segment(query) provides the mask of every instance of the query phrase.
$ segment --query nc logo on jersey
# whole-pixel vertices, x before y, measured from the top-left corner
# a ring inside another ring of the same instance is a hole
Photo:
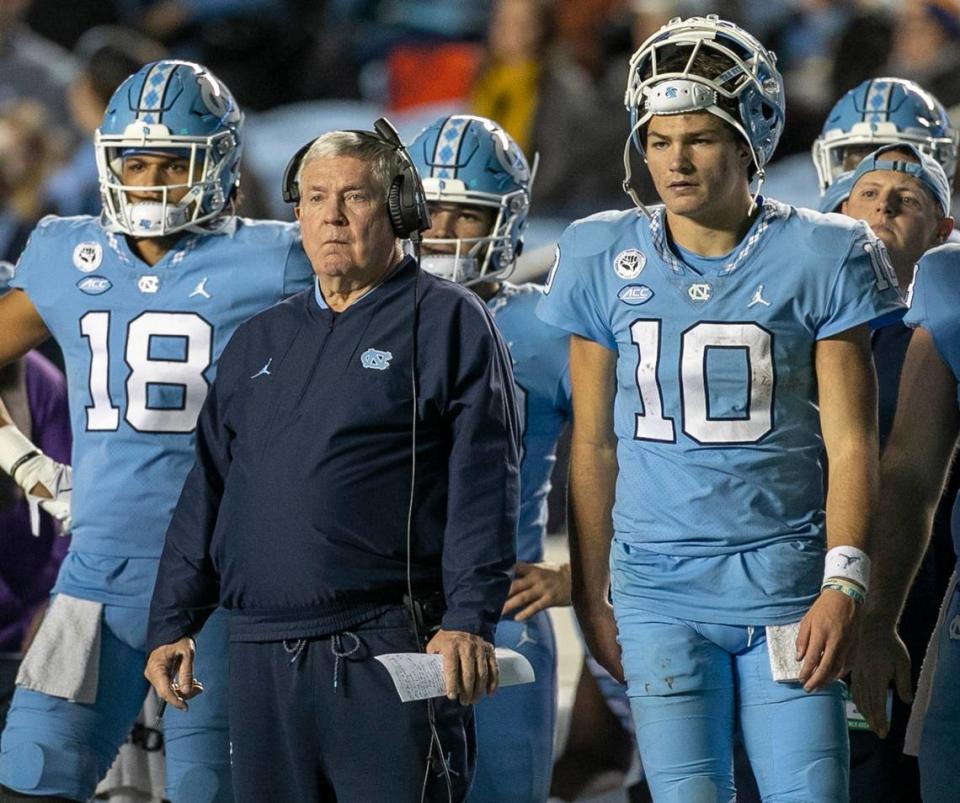
[[[112,282],[105,277],[99,276],[87,276],[78,281],[76,285],[83,293],[94,296],[100,295],[110,290],[112,286]]]
[[[642,305],[648,301],[653,297],[654,293],[648,286],[642,285],[627,285],[619,291],[618,298],[623,302],[629,305],[634,306]]]
[[[387,351],[383,351],[373,348],[368,348],[361,356],[361,363],[364,368],[382,371],[388,369],[393,356],[391,352]]]
[[[706,283],[696,283],[689,286],[688,290],[688,294],[691,300],[698,303],[704,303],[710,300],[712,293],[712,288],[710,284]]]
[[[102,263],[102,248],[100,244],[94,241],[80,243],[76,246],[73,252],[73,263],[76,268],[85,273],[91,272],[97,269]]]
[[[616,273],[621,279],[628,280],[636,278],[643,270],[645,266],[646,258],[639,250],[633,249],[629,249],[621,252],[614,258],[614,269]]]
[[[138,283],[138,288],[141,293],[148,294],[153,294],[159,291],[159,277],[155,275],[144,275],[139,278]]]

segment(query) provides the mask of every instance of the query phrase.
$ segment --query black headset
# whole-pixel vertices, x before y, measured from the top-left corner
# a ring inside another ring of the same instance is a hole
[[[374,131],[350,130],[346,132],[370,138],[385,144],[394,150],[399,161],[398,172],[391,181],[387,199],[388,212],[394,232],[399,238],[419,241],[421,232],[430,228],[431,220],[426,198],[419,174],[397,131],[386,118],[380,118],[374,122]],[[300,189],[296,178],[302,161],[315,140],[311,140],[298,149],[285,168],[282,181],[282,195],[284,202],[298,204],[300,200]]]

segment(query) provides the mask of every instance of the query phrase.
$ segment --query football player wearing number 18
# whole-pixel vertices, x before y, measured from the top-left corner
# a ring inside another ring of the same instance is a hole
[[[631,60],[626,99],[631,125],[624,157],[633,146],[644,156],[663,204],[649,210],[602,213],[573,224],[560,239],[558,259],[537,313],[571,332],[570,368],[574,411],[570,479],[573,600],[591,652],[616,677],[626,677],[640,751],[654,800],[693,803],[733,799],[732,748],[737,723],[764,800],[839,803],[848,799],[848,746],[840,682],[869,577],[866,512],[874,506],[877,461],[876,393],[867,322],[902,306],[883,246],[863,223],[792,208],[749,191],[775,149],[784,121],[783,85],[772,54],[744,30],[713,16],[671,21],[646,41]],[[829,459],[829,493],[824,497],[823,448]]]
[[[235,217],[243,118],[228,89],[204,67],[186,62],[162,61],[144,67],[120,86],[111,100],[95,141],[103,205],[103,217],[46,218],[38,225],[20,259],[12,285],[17,288],[0,301],[0,363],[13,359],[52,335],[65,353],[74,440],[73,459],[72,543],[57,580],[46,619],[22,667],[0,751],[1,799],[21,799],[13,794],[54,799],[89,800],[126,737],[148,691],[144,671],[147,614],[166,528],[192,461],[195,424],[222,349],[240,323],[290,293],[305,288],[312,273],[294,224],[253,222]],[[226,709],[226,621],[217,612],[198,637],[196,677],[210,679],[204,693],[190,702],[190,712],[166,712],[167,797],[174,802],[232,801]]]

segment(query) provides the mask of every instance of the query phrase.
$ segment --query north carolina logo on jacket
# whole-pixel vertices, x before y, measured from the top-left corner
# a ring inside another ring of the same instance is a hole
[[[361,363],[364,368],[382,371],[388,369],[393,356],[391,352],[379,350],[374,348],[368,348],[361,356]]]
[[[76,285],[83,293],[94,296],[103,294],[112,288],[112,282],[105,277],[99,276],[88,276],[79,280]]]

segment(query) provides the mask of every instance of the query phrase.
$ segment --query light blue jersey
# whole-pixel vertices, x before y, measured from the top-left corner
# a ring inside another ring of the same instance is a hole
[[[73,533],[70,553],[54,591],[108,603],[148,607],[165,532],[185,475],[194,461],[194,424],[215,372],[220,353],[240,322],[307,284],[313,275],[294,224],[237,219],[222,234],[186,235],[152,268],[133,255],[124,236],[106,232],[95,217],[51,218],[40,221],[20,259],[12,285],[24,290],[65,354],[73,434]]]
[[[933,672],[928,709],[923,719],[919,750],[922,798],[933,803],[951,801],[956,798],[957,765],[960,760],[960,703],[956,691],[960,675],[960,591],[955,573],[946,592],[938,628],[934,633],[924,667],[925,673],[929,662]],[[927,252],[919,262],[910,293],[910,307],[903,321],[913,327],[921,327],[929,332],[940,357],[950,369],[958,383],[958,403],[960,403],[960,245],[947,244]],[[953,501],[952,530],[955,553],[960,557],[960,495]]]
[[[541,562],[548,515],[547,500],[551,487],[551,475],[556,459],[557,440],[570,415],[570,388],[567,370],[569,333],[544,323],[535,316],[535,308],[542,295],[542,287],[533,284],[515,285],[503,282],[499,293],[487,302],[511,354],[522,428],[521,499],[517,547],[518,559],[527,562]]]
[[[921,327],[928,331],[942,360],[951,370],[958,382],[958,404],[960,404],[960,244],[947,244],[928,251],[920,260],[910,292],[909,307],[903,322],[912,327]],[[960,557],[960,496],[954,502],[952,517],[952,531],[955,553]]]
[[[664,209],[657,206],[649,219],[634,211],[601,213],[571,225],[561,238],[557,262],[538,312],[544,320],[617,352],[615,417],[619,470],[613,516],[617,554],[629,555],[632,602],[652,612],[687,620],[746,626],[797,622],[819,592],[824,546],[824,476],[814,360],[814,344],[902,306],[886,252],[866,224],[764,200],[749,232],[728,256],[702,274],[679,258],[667,243]]]
[[[526,803],[546,800],[550,786],[557,701],[556,682],[556,643],[548,611],[541,611],[522,622],[506,617],[499,622],[495,636],[496,645],[521,652],[535,669],[535,683],[498,690],[497,695],[481,700],[475,708],[478,754],[474,780],[468,803]],[[502,281],[500,291],[486,303],[511,354],[522,428],[521,497],[517,547],[519,561],[542,562],[548,514],[547,504],[558,439],[570,415],[570,391],[568,370],[568,333],[539,321],[534,312],[543,288],[535,284],[514,285]]]

